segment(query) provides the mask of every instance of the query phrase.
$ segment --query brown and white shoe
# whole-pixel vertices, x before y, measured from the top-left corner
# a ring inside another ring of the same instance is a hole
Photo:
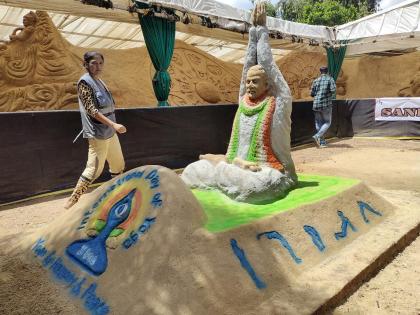
[[[64,207],[65,209],[69,209],[70,208],[79,201],[80,197],[86,192],[88,188],[90,183],[82,178],[79,178],[78,182],[77,182],[76,186],[73,191],[72,195],[70,197],[67,201]]]
[[[75,204],[76,204],[78,200],[72,199],[74,198],[69,198],[64,206],[65,209],[69,209],[70,208]]]

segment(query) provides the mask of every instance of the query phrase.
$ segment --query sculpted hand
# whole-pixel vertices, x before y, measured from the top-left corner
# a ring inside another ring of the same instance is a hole
[[[121,134],[126,132],[127,130],[125,126],[121,124],[115,123],[114,122],[113,127],[116,131],[117,132]]]
[[[261,167],[257,164],[259,163],[247,161],[237,157],[233,160],[233,164],[243,169],[252,171],[253,172],[261,171]]]
[[[265,26],[266,24],[266,3],[264,2],[257,2],[251,16],[251,20],[253,25],[256,26]]]
[[[25,28],[21,27],[16,27],[18,28],[15,28],[11,35],[17,35],[15,34],[19,31],[21,31]]]
[[[251,23],[253,26],[257,26],[257,6],[260,4],[258,3],[257,2],[252,12],[251,17]]]

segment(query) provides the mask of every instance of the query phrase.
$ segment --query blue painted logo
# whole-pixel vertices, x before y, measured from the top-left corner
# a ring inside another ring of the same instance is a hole
[[[106,241],[113,230],[115,228],[126,220],[129,216],[131,211],[132,201],[137,189],[133,189],[124,197],[112,206],[109,212],[105,226],[95,238],[78,240],[70,244],[66,249],[67,256],[74,262],[82,268],[96,276],[100,275],[106,270],[108,263],[106,247]]]

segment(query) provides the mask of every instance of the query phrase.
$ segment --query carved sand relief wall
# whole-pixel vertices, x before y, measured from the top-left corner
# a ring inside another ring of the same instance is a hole
[[[420,96],[420,67],[418,67],[418,69],[410,81],[409,84],[404,87],[398,91],[398,96],[403,97],[413,97]]]
[[[63,40],[46,12],[39,11],[35,13],[31,12],[24,16],[24,27],[16,29],[11,36],[11,40],[0,45],[0,111],[59,109],[69,104],[77,102],[77,94],[75,83],[81,72],[81,61],[68,51],[69,44]]]
[[[169,98],[170,104],[179,105],[188,104],[192,105],[210,103],[210,104],[221,103],[236,103],[238,99],[240,79],[241,79],[241,70],[242,66],[240,65],[231,69],[224,63],[209,55],[190,48],[184,44],[185,47],[175,49],[171,64],[169,71],[172,80],[170,96]]]
[[[290,87],[292,94],[294,100],[312,99],[310,95],[310,91],[312,83],[320,74],[319,67],[327,65],[326,55],[321,53],[313,52],[292,52],[277,62],[277,63]],[[342,70],[337,80],[337,96],[342,96],[346,94],[347,77]]]
[[[418,74],[418,70],[420,66],[420,51],[398,55],[383,56],[369,55],[364,55],[360,57],[349,57],[345,59],[342,67],[347,77],[346,98],[352,98],[356,99],[361,98],[395,97],[402,96],[420,96],[420,91],[415,82],[420,82]]]
[[[74,109],[78,108],[76,82],[84,71],[82,57],[85,51],[92,50],[73,46],[63,39],[46,12],[38,11],[28,15],[34,19],[28,25],[28,19],[24,20],[25,27],[18,28],[11,34],[24,35],[10,41],[0,43],[0,111],[39,110]],[[169,70],[172,78],[172,89],[169,100],[172,105],[227,103],[236,103],[242,66],[225,63],[187,44],[177,41],[172,65]],[[113,93],[117,107],[154,107],[156,103],[151,82],[154,74],[154,70],[145,46],[137,49],[121,50],[97,49],[105,55],[105,66],[103,77]]]
[[[290,87],[292,94],[294,100],[301,99],[310,99],[310,90],[312,82],[319,74],[319,68],[321,65],[325,65],[326,59],[324,55],[320,53],[306,53],[292,52],[277,62],[278,65]]]
[[[38,11],[24,17],[24,27],[18,28],[11,34],[11,40],[0,42],[0,111],[78,109],[76,82],[83,72],[82,59],[83,53],[90,49],[73,46],[63,39],[46,12]],[[169,101],[170,105],[223,104],[237,102],[242,69],[242,65],[224,62],[192,46],[176,40],[173,58],[169,70],[172,80]],[[337,83],[337,98],[358,98],[404,96],[420,96],[420,76],[419,51],[398,56],[389,57],[365,56],[358,58],[345,58]],[[157,105],[151,82],[155,72],[145,47],[123,50],[98,49],[104,54],[106,61],[103,77],[112,91],[118,107],[153,107]],[[310,100],[310,88],[314,79],[319,76],[319,67],[326,64],[326,55],[318,52],[295,51],[288,54],[277,62],[292,92],[293,100]]]

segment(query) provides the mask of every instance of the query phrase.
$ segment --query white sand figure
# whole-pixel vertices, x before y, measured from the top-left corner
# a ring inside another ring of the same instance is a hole
[[[279,69],[273,59],[270,46],[268,42],[269,36],[266,26],[265,3],[257,3],[252,16],[252,26],[249,32],[249,42],[242,75],[239,99],[239,105],[233,125],[229,146],[226,155],[218,155],[210,154],[200,155],[200,160],[187,166],[182,174],[182,178],[187,185],[192,188],[209,189],[218,189],[235,200],[253,203],[264,202],[282,197],[286,191],[298,182],[290,152],[290,139],[292,102],[290,90]]]

